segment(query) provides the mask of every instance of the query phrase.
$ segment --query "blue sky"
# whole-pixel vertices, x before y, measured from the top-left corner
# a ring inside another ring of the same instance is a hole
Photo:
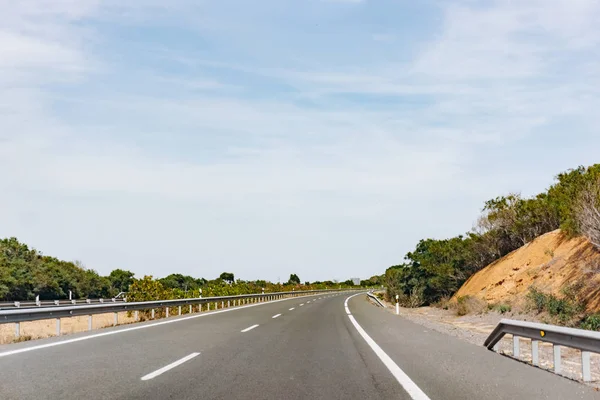
[[[599,161],[598,115],[600,72],[600,4],[593,0],[449,1],[362,0],[177,0],[169,1],[35,0],[19,2],[0,0],[0,237],[15,236],[47,254],[84,263],[104,274],[117,267],[162,277],[174,271],[210,279],[227,270],[244,279],[285,279],[294,272],[304,280],[367,278],[400,261],[420,238],[452,236],[470,230],[485,200],[507,192],[537,193],[552,183],[553,176],[566,169]]]

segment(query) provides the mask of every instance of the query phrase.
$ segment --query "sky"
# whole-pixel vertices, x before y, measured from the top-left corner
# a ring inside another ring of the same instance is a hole
[[[228,270],[241,279],[285,280],[294,272],[303,280],[367,278],[401,262],[421,238],[446,238],[471,230],[485,200],[514,191],[530,196],[547,188],[559,171],[600,162],[600,24],[600,3],[595,0],[169,0],[21,0],[0,0],[0,237],[15,237],[47,255],[80,262],[104,275],[117,267],[158,277],[177,272],[211,279]]]

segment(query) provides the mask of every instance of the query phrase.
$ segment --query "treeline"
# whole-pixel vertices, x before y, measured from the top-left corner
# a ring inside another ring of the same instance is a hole
[[[424,239],[419,242],[414,250],[406,255],[403,263],[386,269],[385,278],[389,298],[398,295],[404,305],[414,307],[437,302],[453,295],[471,275],[493,262],[526,244],[542,234],[561,228],[570,237],[584,235],[600,249],[600,163],[589,167],[582,167],[559,174],[556,178],[556,182],[546,191],[530,198],[523,198],[518,194],[511,194],[486,201],[480,217],[472,231],[456,237],[442,240]]]
[[[112,298],[125,291],[129,301],[144,300],[161,300],[165,299],[230,295],[265,292],[342,288],[354,286],[351,280],[343,282],[331,281],[301,283],[298,275],[292,273],[287,283],[277,284],[264,280],[248,281],[236,280],[233,273],[225,272],[215,279],[211,280],[178,274],[173,274],[156,280],[150,275],[137,280],[131,271],[116,268],[107,276],[102,276],[95,271],[84,267],[82,263],[64,261],[44,255],[13,238],[0,240],[0,301],[16,301],[33,300],[38,296],[42,300],[68,299],[70,291],[73,299],[98,298]],[[381,283],[381,277],[375,277],[363,282],[367,286],[373,286]]]

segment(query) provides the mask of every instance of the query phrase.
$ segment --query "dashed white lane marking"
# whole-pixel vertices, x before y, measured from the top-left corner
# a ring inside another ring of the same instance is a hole
[[[142,377],[141,380],[146,381],[146,380],[150,380],[186,362],[194,358],[200,354],[201,353],[191,353],[191,354],[176,361],[168,365],[153,372]]]
[[[247,332],[259,326],[258,324],[251,326],[243,330],[240,331],[243,333]]]
[[[293,307],[288,310],[291,311],[295,309],[294,307]]]
[[[305,304],[300,304],[300,306],[303,306]]]
[[[277,318],[283,314],[277,314],[272,317],[273,319]]]
[[[347,298],[344,304],[346,311],[351,322],[358,332],[372,349],[400,384],[413,400],[430,400],[428,396],[413,382],[410,378],[381,348],[364,330],[350,313],[348,306],[348,300],[351,298],[365,293],[358,293]]]

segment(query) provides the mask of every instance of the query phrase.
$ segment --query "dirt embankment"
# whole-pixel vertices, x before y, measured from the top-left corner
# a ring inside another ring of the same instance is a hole
[[[470,296],[480,299],[490,304],[507,303],[517,306],[525,306],[527,293],[532,286],[543,292],[561,297],[563,289],[571,285],[578,285],[577,297],[586,307],[587,312],[600,312],[600,252],[584,238],[569,239],[559,230],[545,234],[480,271],[471,277],[453,297]]]

